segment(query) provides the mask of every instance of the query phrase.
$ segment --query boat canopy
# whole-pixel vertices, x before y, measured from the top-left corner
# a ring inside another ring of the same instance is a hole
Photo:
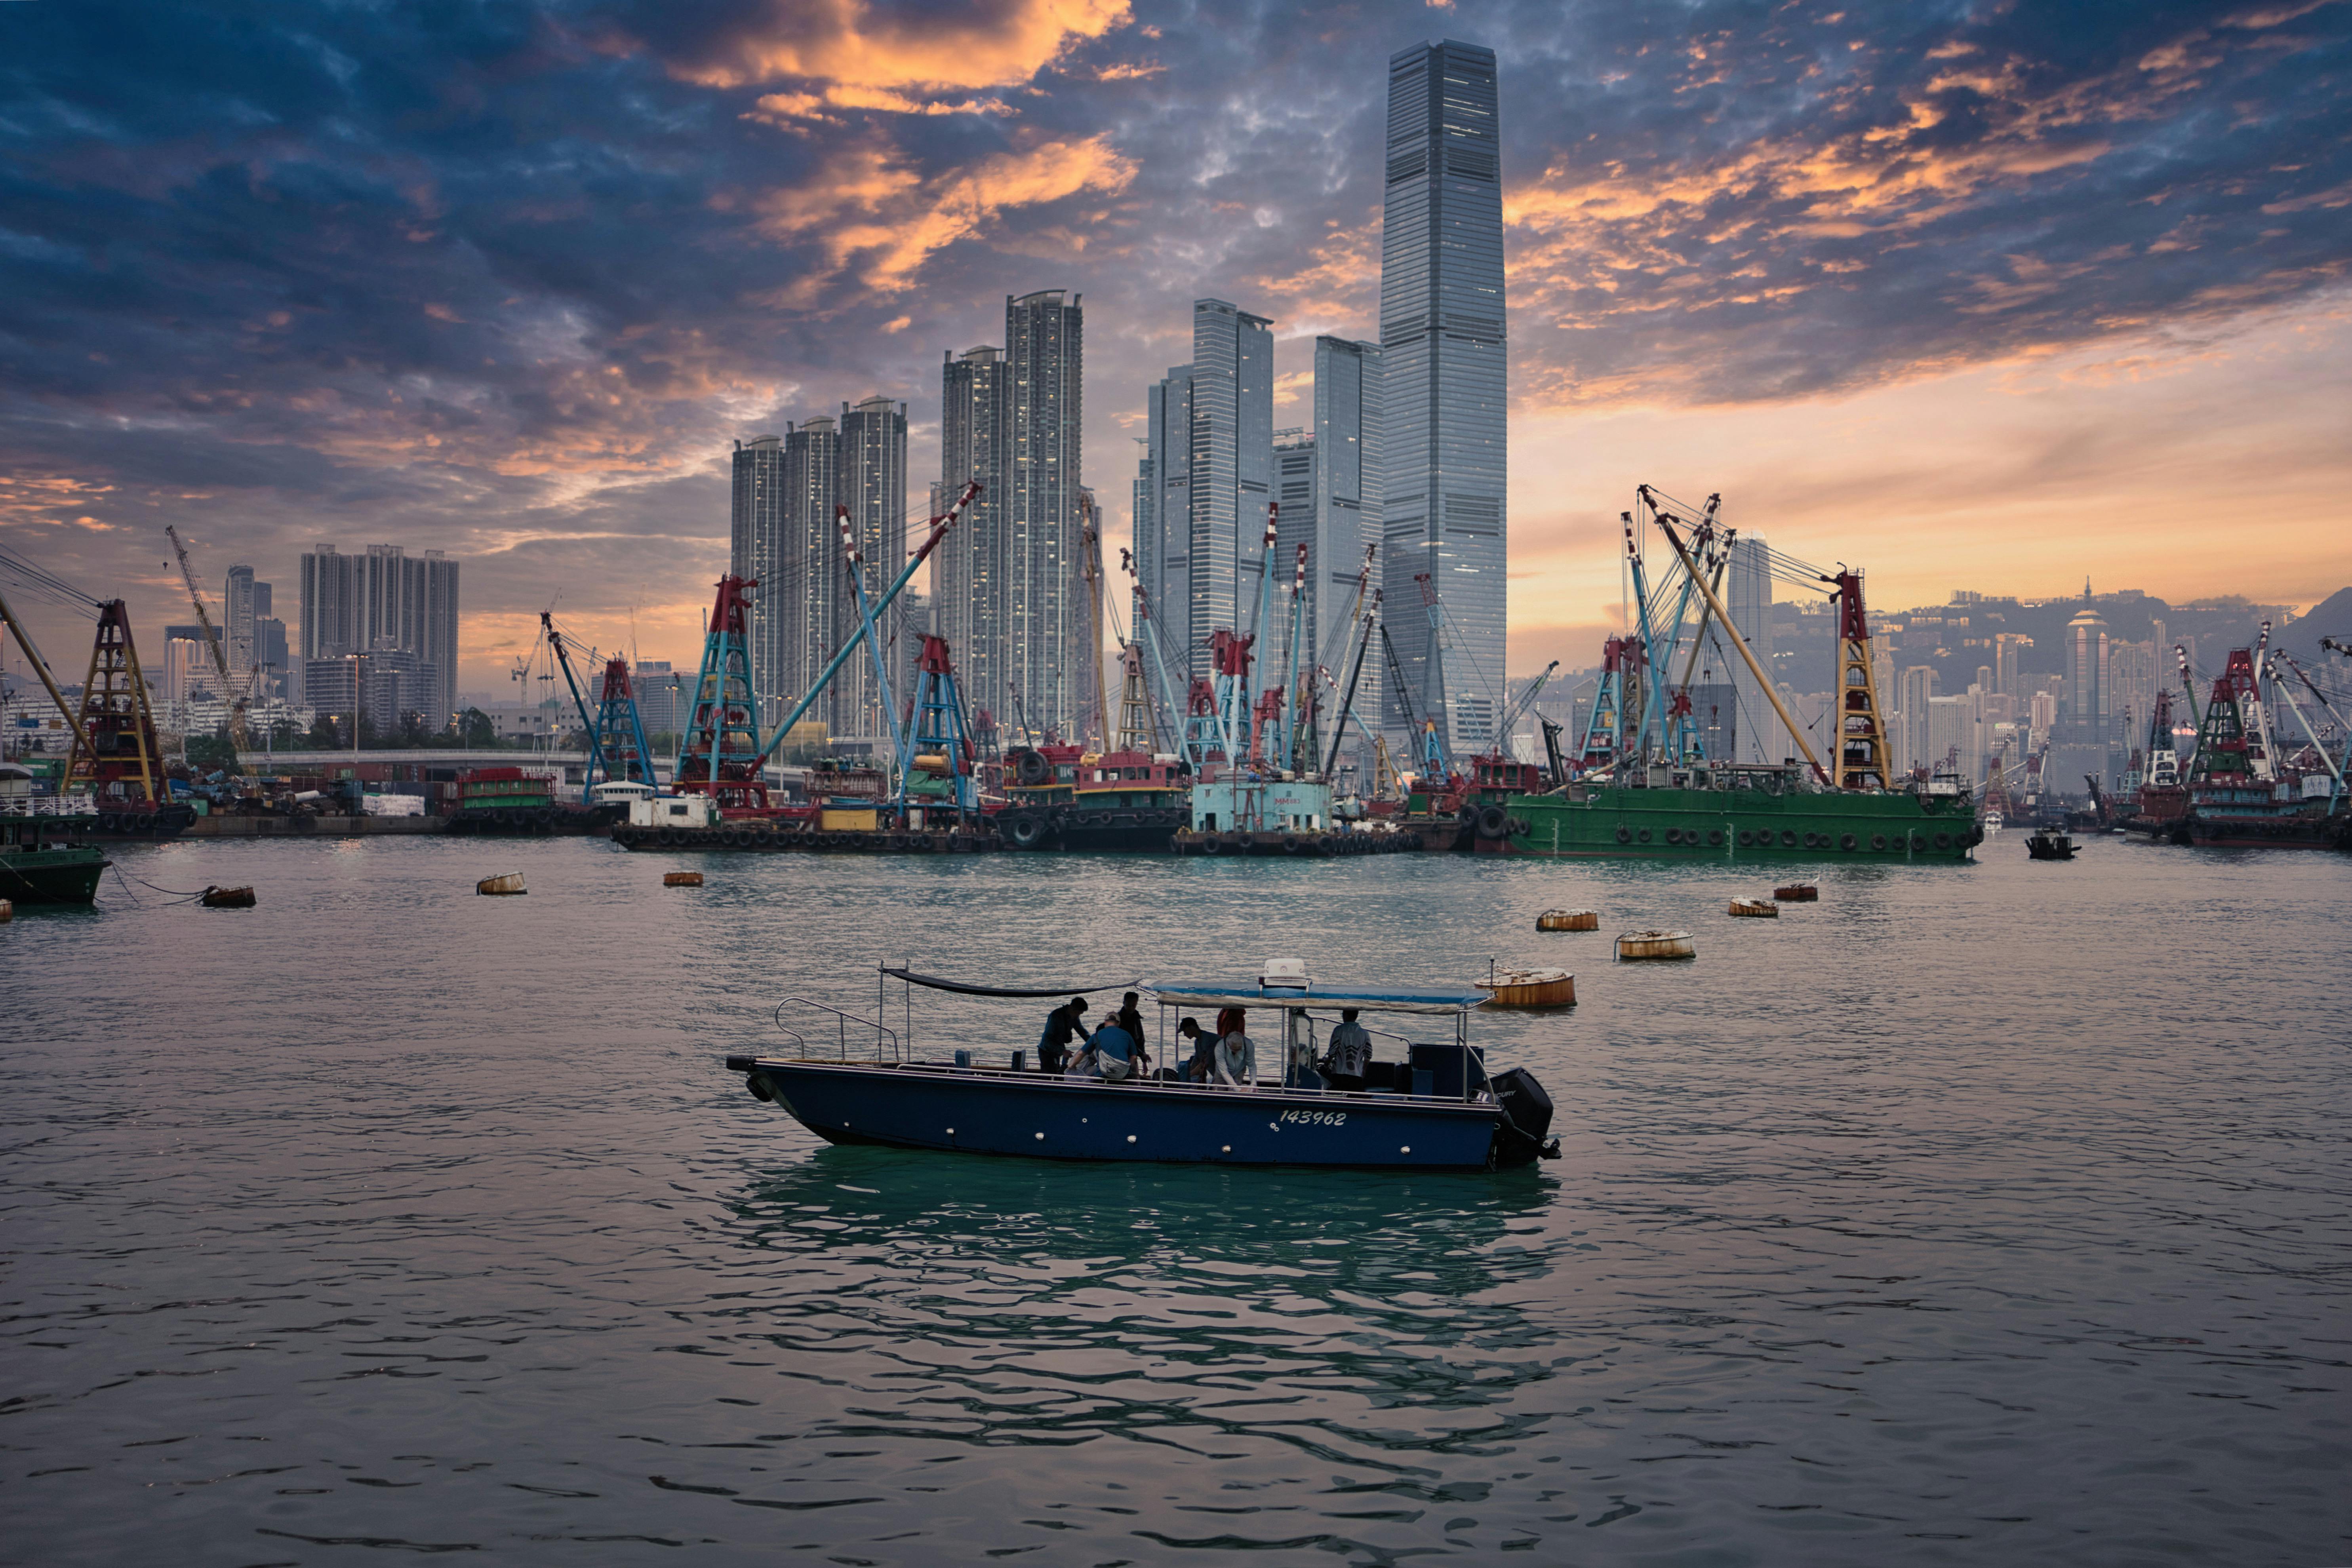
[[[1022,998],[1075,996],[1138,988],[1135,980],[1087,985],[1068,985],[1043,988],[1013,988],[981,985],[916,973],[906,968],[885,967],[881,967],[880,973],[913,985],[952,993],[980,997]]]
[[[1436,987],[1412,990],[1327,986],[1319,984],[1267,986],[1256,981],[1227,981],[1223,982],[1154,983],[1145,987],[1162,1006],[1270,1008],[1293,1009],[1352,1008],[1368,1011],[1433,1014],[1464,1014],[1486,1002],[1486,993],[1476,989]]]

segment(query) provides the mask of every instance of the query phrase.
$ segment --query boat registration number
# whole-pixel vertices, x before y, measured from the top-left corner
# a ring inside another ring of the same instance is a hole
[[[1332,1112],[1292,1110],[1282,1112],[1280,1121],[1302,1124],[1337,1126],[1343,1125],[1348,1118],[1345,1112]]]

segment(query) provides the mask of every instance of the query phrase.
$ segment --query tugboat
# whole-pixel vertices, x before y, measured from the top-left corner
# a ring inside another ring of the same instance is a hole
[[[1482,1053],[1467,1041],[1466,1018],[1488,998],[1476,988],[1378,988],[1314,983],[1299,959],[1273,959],[1252,979],[1176,979],[1141,986],[1160,1009],[1159,1035],[1141,1070],[1124,1081],[1034,1070],[1017,1051],[1008,1065],[980,1065],[971,1046],[926,1056],[886,1025],[796,997],[784,1001],[823,1017],[823,1031],[807,1040],[793,1031],[791,1054],[727,1056],[725,1067],[744,1076],[748,1091],[831,1143],[1069,1160],[1435,1170],[1498,1170],[1559,1155],[1549,1096],[1525,1068],[1489,1074]],[[1255,1063],[1233,1082],[1192,1083],[1148,1062],[1180,1051],[1170,1012],[1273,1015],[1259,1030]],[[1330,1087],[1315,1066],[1317,1030],[1337,1025],[1341,1009],[1439,1026],[1429,1041],[1374,1031],[1405,1048],[1402,1059],[1370,1061],[1361,1090]],[[1118,987],[1041,988],[971,984],[884,967],[883,977],[968,997],[1007,998],[1062,998]],[[872,1032],[872,1048],[853,1061],[851,1030]]]
[[[19,764],[0,761],[0,897],[23,904],[92,904],[101,873],[110,863],[102,852],[79,841],[93,825],[92,816],[35,812],[38,800],[31,794],[32,772]]]
[[[1000,842],[1015,850],[1051,849],[1089,852],[1169,852],[1177,832],[1191,824],[1189,767],[1174,756],[1117,750],[1088,758],[1079,747],[1049,742],[1036,748],[1016,748],[1004,758],[1006,804],[994,819]]]
[[[2030,858],[2039,861],[2062,861],[2074,859],[2076,848],[2070,835],[2061,831],[2041,831],[2030,836],[2026,841]]]

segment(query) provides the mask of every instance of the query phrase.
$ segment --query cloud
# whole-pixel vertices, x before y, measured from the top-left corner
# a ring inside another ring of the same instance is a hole
[[[826,262],[769,298],[792,308],[814,305],[832,280],[854,267],[859,285],[877,295],[898,294],[914,287],[924,261],[946,247],[972,239],[1002,215],[1083,194],[1109,195],[1124,191],[1136,174],[1136,165],[1099,135],[1080,140],[1048,140],[1021,151],[999,153],[925,181],[886,149],[851,148],[807,184],[768,193],[757,201],[763,232],[783,240],[814,235],[821,239]]]
[[[1387,55],[1441,31],[1493,46],[1502,57],[1513,396],[1523,431],[1654,416],[1664,444],[1730,411],[1812,410],[1955,376],[2065,363],[2123,385],[2208,386],[2242,325],[2289,311],[2328,343],[2352,342],[2343,317],[2352,160],[2341,81],[2352,4],[2154,0],[2094,14],[1948,0],[1637,7],[1580,0],[1478,0],[1439,14],[1412,0],[1270,8],[1248,0],[1129,6],[1099,0],[593,0],[438,11],[367,5],[286,14],[156,0],[128,32],[100,6],[0,6],[0,524],[82,581],[145,581],[166,518],[288,581],[296,551],[320,538],[446,549],[474,560],[467,601],[489,637],[561,591],[582,617],[625,607],[689,640],[726,546],[728,441],[877,392],[910,403],[917,495],[934,471],[940,353],[999,340],[1004,295],[1066,287],[1087,297],[1086,480],[1108,499],[1126,495],[1141,387],[1189,356],[1190,300],[1213,294],[1277,319],[1277,370],[1300,407],[1313,335],[1377,337]],[[1570,478],[1515,500],[1515,564],[1557,554]],[[1619,484],[1604,451],[1582,473],[1603,489]],[[1959,475],[1952,516],[1985,502]]]
[[[1015,0],[897,14],[856,0],[770,0],[742,8],[715,26],[683,34],[667,34],[667,24],[646,30],[646,42],[666,55],[672,71],[704,87],[730,89],[797,78],[868,93],[947,93],[1026,82],[1077,41],[1099,37],[1130,20],[1128,0]]]

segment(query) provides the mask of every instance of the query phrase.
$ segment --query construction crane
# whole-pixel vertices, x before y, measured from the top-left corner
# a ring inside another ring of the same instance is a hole
[[[1559,666],[1559,661],[1555,658],[1517,699],[1513,700],[1504,713],[1497,739],[1497,750],[1505,760],[1518,760],[1512,749],[1510,737],[1517,724],[1533,706],[1544,686]]]
[[[249,671],[242,687],[238,686],[218,633],[209,615],[185,547],[173,525],[167,525],[166,532],[173,548],[226,695],[232,699],[229,723],[233,746],[241,752],[248,746],[247,714],[254,684],[253,673]]]
[[[1384,623],[1379,630],[1392,683],[1411,730],[1422,737],[1417,764],[1427,769],[1433,787],[1441,789],[1452,771],[1441,738],[1437,734],[1434,719],[1423,714],[1413,700],[1410,685],[1405,679],[1402,663]]]

